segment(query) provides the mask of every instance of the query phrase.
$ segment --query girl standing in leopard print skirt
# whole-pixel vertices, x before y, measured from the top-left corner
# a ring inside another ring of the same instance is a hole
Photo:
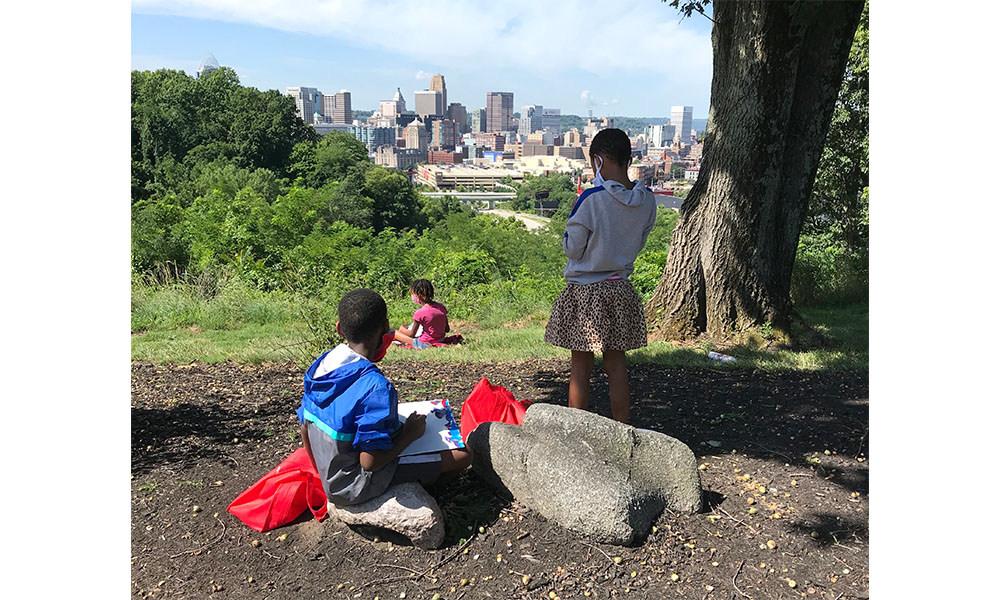
[[[646,325],[642,304],[627,277],[633,272],[633,264],[655,223],[656,211],[655,197],[642,183],[629,181],[627,171],[631,158],[631,142],[621,129],[604,129],[595,136],[590,147],[590,158],[595,175],[594,186],[581,194],[572,209],[563,238],[563,250],[569,260],[563,274],[568,283],[556,301],[544,337],[545,341],[572,351],[568,406],[586,410],[589,404],[590,380],[594,363],[594,352],[601,351],[603,366],[608,376],[613,418],[624,423],[629,423],[630,397],[625,351],[647,345]]]

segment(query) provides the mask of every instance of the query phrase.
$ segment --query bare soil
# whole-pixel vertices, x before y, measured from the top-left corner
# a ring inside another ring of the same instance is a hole
[[[706,506],[702,514],[662,514],[648,538],[633,548],[599,544],[566,531],[516,503],[503,502],[472,472],[431,488],[449,520],[445,547],[429,552],[383,539],[369,539],[330,518],[318,523],[308,513],[294,523],[265,534],[257,533],[226,512],[227,504],[299,446],[295,412],[302,390],[302,370],[291,364],[155,365],[132,363],[132,589],[137,598],[433,598],[610,598],[761,599],[800,598],[848,599],[868,597],[868,372],[762,372],[632,366],[633,424],[665,432],[688,444],[700,459]],[[392,363],[383,369],[406,401],[447,397],[460,417],[461,403],[481,376],[510,389],[518,399],[564,404],[568,382],[568,361],[538,360],[499,364]],[[599,367],[595,371],[593,410],[610,417],[606,380]]]

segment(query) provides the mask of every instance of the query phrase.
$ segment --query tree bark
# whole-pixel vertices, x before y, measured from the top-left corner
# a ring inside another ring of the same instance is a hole
[[[720,0],[714,3],[713,74],[710,109],[700,176],[681,207],[663,275],[646,309],[652,339],[683,339],[706,333],[712,338],[725,339],[769,321],[775,329],[787,331],[792,315],[790,292],[792,267],[811,189],[864,1],[793,2]]]

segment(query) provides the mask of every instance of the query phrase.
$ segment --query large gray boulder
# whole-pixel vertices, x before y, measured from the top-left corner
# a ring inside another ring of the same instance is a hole
[[[680,441],[660,433],[628,426],[590,412],[537,402],[529,407],[522,426],[485,422],[469,435],[467,443],[473,454],[473,467],[479,475],[503,492],[567,529],[604,542],[627,545],[648,534],[651,526],[665,507],[677,512],[694,512],[700,509],[702,493],[696,459],[692,451]]]
[[[328,512],[348,525],[389,530],[399,534],[410,540],[413,545],[425,549],[438,548],[444,540],[445,534],[444,518],[439,506],[432,496],[417,482],[393,485],[382,494],[364,503],[348,506],[339,506],[328,502]]]

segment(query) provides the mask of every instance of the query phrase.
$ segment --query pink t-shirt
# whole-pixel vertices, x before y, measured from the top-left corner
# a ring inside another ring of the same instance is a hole
[[[423,343],[428,343],[437,342],[441,340],[446,336],[447,310],[445,306],[437,302],[432,302],[423,306],[414,313],[413,321],[416,323],[423,326],[423,333],[419,336],[418,340]]]

